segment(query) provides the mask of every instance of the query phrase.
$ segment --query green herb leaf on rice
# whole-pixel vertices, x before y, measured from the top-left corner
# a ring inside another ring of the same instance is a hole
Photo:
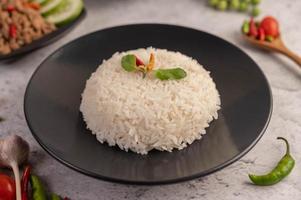
[[[137,58],[136,56],[132,54],[129,54],[122,57],[121,62],[122,68],[128,72],[130,72],[139,71],[143,73],[143,78],[145,78],[145,77],[148,72],[153,70],[154,64],[154,58],[152,54],[151,55],[149,64],[145,66],[146,65],[141,66],[137,66]],[[176,80],[184,78],[188,75],[187,74],[182,68],[176,67],[178,68],[162,69],[158,69],[153,71],[155,77],[161,80]]]
[[[121,66],[122,64],[123,69],[129,72],[131,72],[135,70],[136,70],[136,57],[134,55],[130,54],[129,55],[123,56],[121,62]]]
[[[158,79],[163,80],[175,80],[184,78],[188,75],[187,74],[183,69],[179,68],[174,68],[170,69],[161,69],[155,70],[155,75]]]

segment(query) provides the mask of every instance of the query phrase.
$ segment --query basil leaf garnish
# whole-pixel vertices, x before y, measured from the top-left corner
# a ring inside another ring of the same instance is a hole
[[[136,70],[136,59],[135,55],[129,54],[130,55],[123,56],[121,62],[121,66],[122,64],[123,69],[129,72],[131,72],[135,70]]]
[[[184,78],[188,75],[187,74],[183,69],[179,68],[174,68],[170,69],[161,69],[155,70],[155,75],[158,79],[163,80],[175,80]]]

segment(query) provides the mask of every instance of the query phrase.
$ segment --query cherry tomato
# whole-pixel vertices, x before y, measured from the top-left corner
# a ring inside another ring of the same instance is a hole
[[[4,174],[0,174],[0,200],[15,200],[16,197],[15,184],[14,180],[8,176]]]
[[[264,31],[266,35],[269,35],[273,37],[277,37],[279,34],[279,26],[278,21],[273,17],[269,16],[267,17],[266,17],[262,20],[260,24],[260,29],[261,27]]]

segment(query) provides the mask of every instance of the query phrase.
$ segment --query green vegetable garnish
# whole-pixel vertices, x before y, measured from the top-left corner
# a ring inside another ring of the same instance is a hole
[[[161,69],[155,70],[155,73],[154,73],[157,78],[161,80],[175,80],[184,78],[188,75],[187,74],[183,69],[179,68],[173,68],[171,69]]]
[[[139,71],[143,73],[143,78],[145,78],[147,73],[153,70],[155,63],[155,59],[154,54],[151,53],[149,61],[149,63],[145,65],[143,63],[139,58],[134,55],[130,54],[123,56],[121,62],[123,69],[129,72]],[[174,68],[170,69],[160,69],[154,70],[154,73],[155,77],[161,80],[175,80],[184,78],[187,74],[186,73],[183,69],[179,68]],[[138,60],[138,65],[137,63]]]
[[[129,72],[131,72],[135,70],[136,70],[136,59],[135,55],[129,54],[130,55],[123,56],[121,62],[121,64],[123,68],[124,69]]]

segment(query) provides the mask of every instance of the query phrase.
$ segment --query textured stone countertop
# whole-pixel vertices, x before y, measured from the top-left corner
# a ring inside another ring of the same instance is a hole
[[[5,121],[0,123],[0,137],[14,133],[21,135],[30,143],[32,151],[31,159],[36,171],[47,183],[47,187],[52,191],[68,196],[73,200],[122,199],[140,199],[151,200],[156,199],[173,200],[196,199],[221,199],[226,200],[271,199],[275,200],[286,199],[294,200],[301,199],[301,172],[300,167],[301,155],[301,69],[291,61],[280,55],[259,50],[250,46],[241,39],[239,29],[243,20],[247,18],[246,14],[218,12],[206,6],[205,0],[93,0],[86,0],[87,16],[79,25],[66,36],[54,43],[14,61],[0,63],[0,116],[4,117]],[[59,47],[80,36],[93,31],[122,24],[139,23],[147,22],[164,23],[188,26],[217,35],[240,47],[256,61],[264,72],[272,88],[274,105],[272,118],[265,134],[255,147],[240,160],[220,171],[200,179],[173,185],[155,186],[150,187],[142,186],[129,186],[100,181],[78,173],[66,167],[51,157],[39,146],[30,133],[24,118],[23,107],[23,98],[26,86],[32,74],[39,64],[51,53]],[[279,20],[283,34],[283,39],[290,48],[301,55],[301,0],[263,0],[261,7],[264,15],[268,14],[276,16]],[[283,144],[274,139],[278,136],[284,136],[290,141],[293,154],[296,160],[296,167],[289,177],[277,185],[269,187],[258,187],[248,184],[247,172],[265,172],[275,165],[284,152]]]

